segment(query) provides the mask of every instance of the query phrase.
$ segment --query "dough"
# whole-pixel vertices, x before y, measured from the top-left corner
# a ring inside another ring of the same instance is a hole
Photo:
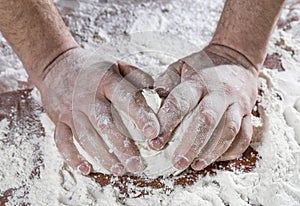
[[[154,178],[161,176],[168,176],[172,174],[174,175],[178,174],[182,171],[176,169],[172,164],[172,156],[176,148],[181,141],[183,137],[181,135],[186,127],[182,124],[177,128],[174,135],[172,139],[164,150],[158,151],[151,150],[148,146],[146,141],[142,137],[142,135],[140,131],[136,129],[136,127],[131,119],[124,112],[118,111],[121,117],[124,124],[131,136],[131,137],[135,142],[140,151],[142,157],[146,166],[144,170],[135,175],[146,175],[147,177]],[[142,93],[146,100],[148,105],[150,106],[155,113],[157,113],[160,107],[162,101],[158,95],[155,90],[147,89],[143,89]],[[92,164],[95,172],[104,173],[109,174],[109,172],[100,165],[98,164],[76,143],[80,153]],[[188,123],[189,115],[188,115],[185,122]]]

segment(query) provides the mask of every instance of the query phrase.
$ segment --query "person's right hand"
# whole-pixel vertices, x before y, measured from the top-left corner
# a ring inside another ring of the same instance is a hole
[[[152,78],[145,73],[131,66],[121,63],[114,63],[106,61],[100,61],[93,59],[89,59],[87,52],[80,48],[76,48],[68,51],[61,55],[47,68],[45,78],[39,84],[44,109],[56,126],[54,138],[59,151],[68,165],[75,169],[79,169],[84,174],[89,174],[93,167],[87,162],[74,145],[73,135],[84,150],[109,172],[119,176],[127,172],[135,172],[143,169],[143,163],[136,146],[129,136],[121,133],[112,114],[112,109],[115,108],[129,115],[138,129],[143,133],[145,139],[153,139],[159,134],[159,123],[156,116],[148,106],[144,98],[138,91],[139,88],[151,86],[153,82]]]
[[[190,164],[194,170],[200,170],[217,160],[229,160],[240,156],[248,148],[252,136],[251,111],[255,103],[257,92],[257,86],[258,72],[247,59],[237,52],[225,47],[220,46],[210,45],[201,51],[190,55],[170,65],[168,69],[156,80],[155,86],[158,92],[162,94],[166,97],[157,115],[160,121],[161,129],[159,136],[157,138],[150,141],[150,146],[155,149],[159,150],[170,141],[176,128],[180,125],[182,133],[183,139],[175,150],[172,159],[174,167],[181,170],[186,169]]]

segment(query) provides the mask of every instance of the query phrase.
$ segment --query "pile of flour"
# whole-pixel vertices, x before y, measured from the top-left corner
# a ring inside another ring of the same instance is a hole
[[[168,206],[225,205],[254,205],[275,206],[288,205],[295,206],[300,204],[300,158],[299,133],[300,111],[299,107],[300,87],[300,54],[299,21],[291,22],[291,28],[277,29],[272,36],[268,53],[280,53],[284,72],[279,72],[263,68],[260,77],[260,87],[262,94],[258,108],[261,118],[252,118],[255,129],[253,138],[257,140],[252,145],[259,153],[261,157],[255,169],[248,173],[220,171],[214,176],[207,176],[199,179],[194,185],[183,188],[179,186],[172,186],[172,180],[166,180],[165,184],[172,188],[172,192],[167,193],[161,189],[153,190],[149,189],[152,194],[143,197],[122,199],[118,190],[110,186],[101,187],[89,178],[83,176],[69,168],[62,160],[55,146],[53,138],[53,124],[44,113],[40,116],[45,130],[45,138],[26,138],[29,134],[16,131],[14,136],[16,144],[7,146],[4,142],[5,134],[9,133],[7,120],[0,121],[0,154],[1,158],[0,179],[0,193],[10,188],[18,188],[13,196],[6,205],[20,205],[24,202],[34,205],[92,205],[109,205],[113,206],[122,205]],[[107,42],[117,47],[121,44],[120,55],[127,51],[135,55],[125,56],[123,60],[141,67],[155,77],[166,69],[167,65],[181,56],[188,55],[193,48],[187,47],[180,42],[165,41],[162,45],[144,42],[142,46],[137,44],[131,44],[131,48],[123,47],[137,32],[154,31],[163,32],[192,43],[196,45],[203,45],[208,42],[213,33],[223,5],[223,1],[179,0],[167,1],[138,1],[130,0],[122,3],[116,0],[112,2],[98,1],[58,0],[57,4],[77,41],[85,48],[98,48],[103,42]],[[0,67],[0,77],[13,76],[12,80],[5,83],[10,89],[15,89],[17,81],[21,81],[27,77],[15,57],[1,36],[2,45],[0,58],[2,62],[7,62],[6,67]],[[42,153],[44,166],[40,168],[40,174],[38,178],[30,178],[30,172],[35,168],[35,164],[32,160],[33,150]],[[299,8],[293,9],[292,14],[290,6],[292,1],[288,1],[288,5],[284,9],[281,19],[285,20],[290,18],[294,15],[300,17]],[[179,53],[161,54],[157,51],[165,50],[162,46],[172,48],[177,47],[184,48]],[[39,94],[35,91],[33,95],[35,99],[39,99]],[[39,144],[39,148],[34,147]]]

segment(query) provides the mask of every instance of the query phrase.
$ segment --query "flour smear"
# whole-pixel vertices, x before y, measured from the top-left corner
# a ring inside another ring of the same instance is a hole
[[[151,190],[152,194],[137,198],[121,198],[118,190],[110,186],[102,187],[89,178],[83,176],[69,168],[62,160],[54,144],[53,135],[54,126],[44,113],[40,114],[40,118],[45,129],[45,138],[36,137],[25,138],[30,135],[30,129],[35,129],[36,125],[32,125],[28,128],[17,131],[8,131],[8,122],[5,118],[0,123],[0,190],[1,194],[9,188],[19,188],[5,205],[20,205],[25,202],[34,205],[68,205],[77,206],[86,205],[95,206],[106,205],[115,206],[122,205],[167,206],[225,205],[238,206],[248,205],[279,206],[285,205],[294,206],[300,205],[300,98],[300,21],[292,17],[300,17],[300,6],[292,1],[288,1],[282,13],[280,20],[284,26],[276,29],[270,41],[269,54],[279,53],[281,64],[285,71],[280,72],[263,67],[259,78],[261,94],[259,98],[258,110],[261,117],[253,117],[254,133],[252,146],[258,151],[261,158],[253,171],[246,173],[218,171],[216,175],[200,178],[194,185],[183,188],[179,186],[172,186],[172,192],[167,192],[160,190]],[[190,51],[196,48],[187,48],[177,53],[163,54],[156,52],[160,49],[147,49],[147,46],[157,47],[157,45],[147,45],[142,47],[136,45],[129,49],[123,46],[138,32],[160,32],[175,36],[200,47],[208,43],[214,32],[224,2],[220,0],[214,1],[189,0],[139,1],[130,0],[126,1],[68,0],[55,1],[76,40],[85,48],[97,50],[107,43],[116,47],[120,45],[120,55],[127,50],[134,55],[124,56],[124,60],[139,66],[155,77],[167,68],[168,64],[180,56],[188,55]],[[0,59],[0,78],[3,91],[15,90],[18,86],[18,82],[26,80],[27,76],[16,57],[1,36]],[[40,173],[39,178],[29,178],[31,172],[35,167],[35,163],[32,159],[34,150],[42,154],[44,165],[40,167]],[[180,42],[170,42],[166,41],[164,46],[174,48],[185,48]],[[14,144],[8,145],[5,141],[9,133],[14,139]],[[38,101],[39,95],[35,89],[31,96]],[[131,52],[143,49],[148,52]],[[172,185],[167,179],[165,185]],[[103,47],[107,53],[111,49]]]

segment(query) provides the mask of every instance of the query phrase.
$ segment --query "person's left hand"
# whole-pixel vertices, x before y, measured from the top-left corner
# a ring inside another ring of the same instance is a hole
[[[59,56],[46,70],[45,78],[41,78],[38,83],[42,99],[43,107],[56,127],[54,137],[57,148],[68,165],[75,169],[79,169],[81,173],[86,175],[90,173],[92,169],[92,165],[85,158],[75,145],[74,139],[94,161],[108,172],[117,175],[122,175],[128,172],[137,172],[143,169],[144,165],[142,158],[134,142],[127,133],[123,132],[119,126],[117,119],[118,116],[116,110],[124,112],[131,118],[137,129],[143,133],[145,139],[151,139],[156,137],[159,132],[159,124],[156,116],[148,105],[140,92],[141,88],[147,87],[152,85],[153,81],[149,75],[134,67],[123,63],[107,60],[100,55],[91,55],[89,51],[84,50],[80,48],[74,48]]]
[[[165,145],[172,137],[174,131],[179,124],[184,127],[183,139],[173,155],[173,165],[178,169],[182,170],[188,167],[192,162],[192,168],[196,170],[200,170],[217,160],[227,160],[235,158],[241,155],[248,148],[252,136],[251,111],[255,103],[257,92],[257,84],[258,72],[244,57],[237,52],[226,48],[216,48],[218,55],[212,51],[211,53],[208,46],[206,49],[186,57],[172,64],[156,81],[155,86],[158,92],[166,97],[158,113],[161,129],[158,137],[149,142],[151,148],[158,150],[162,149]]]

